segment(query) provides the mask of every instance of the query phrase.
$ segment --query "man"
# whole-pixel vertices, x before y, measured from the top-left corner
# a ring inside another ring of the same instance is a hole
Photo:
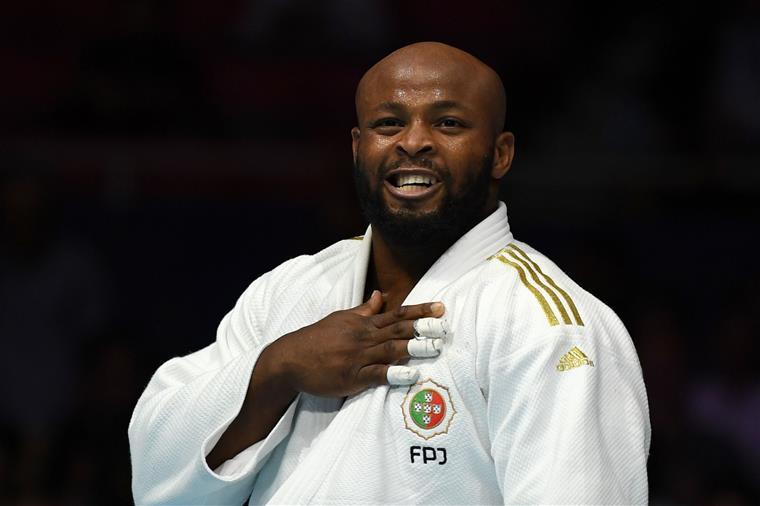
[[[138,403],[129,427],[133,466],[133,490],[136,502],[185,504],[334,503],[646,503],[647,497],[646,461],[650,434],[646,396],[637,356],[625,328],[612,311],[573,282],[547,258],[511,236],[504,204],[497,201],[498,184],[513,162],[514,137],[502,129],[506,109],[503,85],[494,71],[469,54],[439,43],[418,43],[395,51],[370,69],[360,81],[356,95],[358,125],[352,131],[356,184],[370,227],[361,239],[342,241],[315,255],[294,258],[253,282],[219,326],[216,342],[194,354],[170,360],[159,368]]]

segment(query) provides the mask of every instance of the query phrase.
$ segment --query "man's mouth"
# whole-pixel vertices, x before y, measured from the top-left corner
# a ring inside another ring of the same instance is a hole
[[[433,193],[440,185],[440,181],[436,175],[431,171],[426,169],[406,169],[393,170],[386,179],[386,186],[392,195],[401,198],[423,198]]]
[[[420,188],[428,188],[439,181],[436,177],[428,175],[404,174],[397,174],[390,177],[391,184],[402,191],[414,191]]]

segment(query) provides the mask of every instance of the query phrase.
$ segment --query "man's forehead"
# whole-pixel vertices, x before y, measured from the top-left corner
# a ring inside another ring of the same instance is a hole
[[[477,98],[479,84],[477,79],[467,78],[465,72],[457,72],[446,66],[428,65],[403,65],[387,69],[379,69],[364,82],[360,100],[367,106],[377,106],[391,102],[405,103],[411,101],[439,102],[443,101],[452,102],[467,102]]]
[[[403,47],[384,58],[365,73],[357,87],[356,100],[357,112],[359,116],[377,108],[381,103],[394,102],[418,105],[444,101],[457,102],[463,106],[477,110],[492,117],[493,124],[498,131],[502,130],[506,103],[503,85],[499,76],[488,66],[470,54],[451,46],[434,42],[422,42]]]
[[[392,60],[380,62],[373,70],[369,77],[374,76],[380,79],[384,78],[398,82],[410,83],[419,82],[430,82],[438,80],[457,80],[464,74],[472,74],[477,71],[472,64],[459,60],[446,59],[442,56],[436,57],[429,57],[423,58],[396,58]]]

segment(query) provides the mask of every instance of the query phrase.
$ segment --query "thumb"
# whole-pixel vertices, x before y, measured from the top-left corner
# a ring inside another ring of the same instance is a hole
[[[364,303],[353,309],[358,314],[362,316],[370,316],[379,313],[381,309],[383,304],[382,295],[378,290],[374,290],[368,300]]]

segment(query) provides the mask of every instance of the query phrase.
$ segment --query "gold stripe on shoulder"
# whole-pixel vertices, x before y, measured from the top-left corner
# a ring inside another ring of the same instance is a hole
[[[547,292],[557,308],[558,308],[564,324],[571,325],[573,324],[564,306],[555,292],[555,291],[542,282],[529,262],[518,256],[514,251],[510,249],[507,254],[525,267],[528,272],[535,283]]]
[[[541,269],[524,251],[514,244],[512,243],[507,246],[507,249],[512,249],[518,253],[528,262],[529,262],[538,273],[545,278],[549,285],[556,289],[567,303],[575,319],[577,325],[584,326],[584,323],[572,299],[567,292],[558,286],[551,277],[544,273]]]
[[[519,278],[522,283],[535,297],[542,309],[551,327],[560,324],[544,296],[532,285],[528,281],[524,270],[520,265],[508,259],[500,253],[488,258],[495,258],[503,263],[512,267],[517,271]]]
[[[359,241],[363,240],[364,236],[365,235],[360,235],[352,237],[348,240],[359,240]]]

